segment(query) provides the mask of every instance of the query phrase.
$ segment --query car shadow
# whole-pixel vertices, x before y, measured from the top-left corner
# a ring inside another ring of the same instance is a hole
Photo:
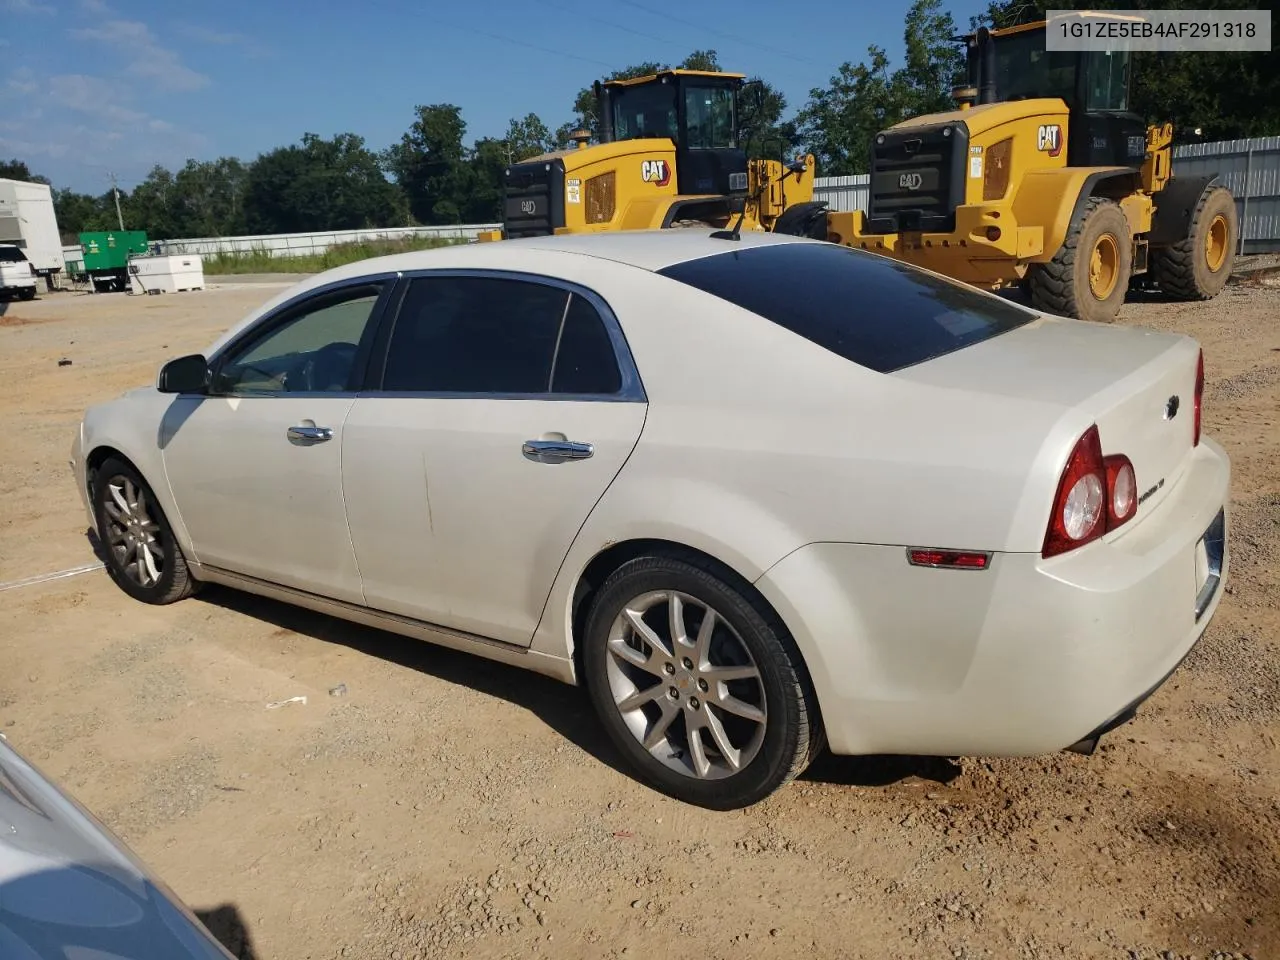
[[[954,760],[942,757],[885,755],[839,756],[825,750],[799,779],[804,781],[831,785],[861,787],[885,787],[905,781],[922,780],[945,785],[960,776],[962,769]]]
[[[248,929],[238,908],[232,904],[223,904],[213,908],[192,911],[201,923],[236,960],[259,960],[259,955],[255,952]]]
[[[200,592],[197,599],[321,641],[334,644],[507,701],[524,708],[601,763],[632,779],[635,774],[604,733],[585,691],[531,671],[347,621],[271,599],[211,584]],[[914,778],[946,784],[959,775],[961,767],[946,758],[884,756],[838,757],[824,750],[801,778],[808,782],[857,787],[882,787]]]
[[[293,605],[217,585],[208,585],[197,595],[197,599],[326,643],[344,646],[348,649],[516,704],[529,711],[562,736],[600,762],[625,775],[632,775],[601,729],[584,689],[526,670],[426,642],[355,623]]]

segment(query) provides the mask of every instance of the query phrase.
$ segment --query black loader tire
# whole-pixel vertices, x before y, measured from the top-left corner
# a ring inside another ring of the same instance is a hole
[[[1102,197],[1090,197],[1081,217],[1069,230],[1063,244],[1050,262],[1033,265],[1027,275],[1027,286],[1033,308],[1044,312],[1094,322],[1113,322],[1123,304],[1132,270],[1132,242],[1127,219],[1117,202]],[[1090,282],[1090,272],[1093,253],[1108,237],[1114,259],[1114,280],[1105,298],[1096,297]]]
[[[828,239],[826,202],[815,201],[792,205],[786,208],[776,221],[772,232],[779,234],[825,241]]]
[[[1238,216],[1235,203],[1228,189],[1220,184],[1212,184],[1203,192],[1192,216],[1187,237],[1175,244],[1150,251],[1154,278],[1164,293],[1181,300],[1190,301],[1211,299],[1221,292],[1232,272],[1239,235]],[[1225,247],[1215,255],[1210,250],[1211,238],[1215,248]]]

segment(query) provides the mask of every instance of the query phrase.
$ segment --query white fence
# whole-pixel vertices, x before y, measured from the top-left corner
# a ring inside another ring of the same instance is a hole
[[[1246,254],[1280,251],[1280,137],[1267,137],[1186,145],[1174,149],[1173,170],[1175,175],[1199,175],[1217,173],[1221,182],[1230,189],[1235,199],[1240,221],[1241,251]]]
[[[1217,173],[1222,183],[1230,189],[1235,199],[1240,220],[1241,252],[1248,254],[1280,251],[1280,136],[1184,145],[1173,150],[1173,175],[1190,176]],[[815,178],[814,199],[826,201],[831,209],[843,211],[866,210],[869,193],[869,175]]]
[[[473,224],[450,226],[429,226],[232,237],[201,238],[157,241],[152,244],[163,254],[188,254],[215,255],[221,253],[243,253],[262,251],[273,257],[284,257],[320,254],[334,246],[348,243],[426,238],[472,240],[482,231],[500,228],[501,224]]]
[[[814,199],[826,202],[829,209],[840,211],[866,210],[869,196],[870,175],[866,174],[858,175],[814,178]]]

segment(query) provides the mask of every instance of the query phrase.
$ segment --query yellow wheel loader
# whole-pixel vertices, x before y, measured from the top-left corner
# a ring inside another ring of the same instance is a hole
[[[1214,298],[1231,273],[1238,233],[1237,212],[1232,194],[1212,176],[1171,177],[1172,125],[1149,126],[1130,109],[1130,55],[1123,50],[1070,52],[1046,51],[1046,21],[997,30],[980,29],[964,38],[968,52],[968,85],[954,90],[955,111],[912,118],[876,134],[872,152],[868,210],[836,213],[813,201],[793,210],[778,229],[858,247],[924,266],[963,281],[993,289],[1022,283],[1036,310],[1105,323],[1114,319],[1134,278],[1145,274],[1168,295],[1187,300]]]
[[[595,84],[600,120],[600,143],[592,145],[587,131],[577,131],[574,148],[525,159],[506,168],[503,229],[480,237],[486,241],[552,234],[690,227],[725,227],[742,219],[741,230],[773,230],[789,207],[806,204],[812,197],[815,161],[809,155],[790,164],[764,159],[748,160],[740,141],[739,115],[746,79],[742,74],[674,69],[647,76]]]

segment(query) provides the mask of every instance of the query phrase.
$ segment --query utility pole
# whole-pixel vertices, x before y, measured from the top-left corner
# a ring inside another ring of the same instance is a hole
[[[109,172],[115,203],[120,231],[124,232],[124,227],[117,185],[117,180],[114,173]]]

